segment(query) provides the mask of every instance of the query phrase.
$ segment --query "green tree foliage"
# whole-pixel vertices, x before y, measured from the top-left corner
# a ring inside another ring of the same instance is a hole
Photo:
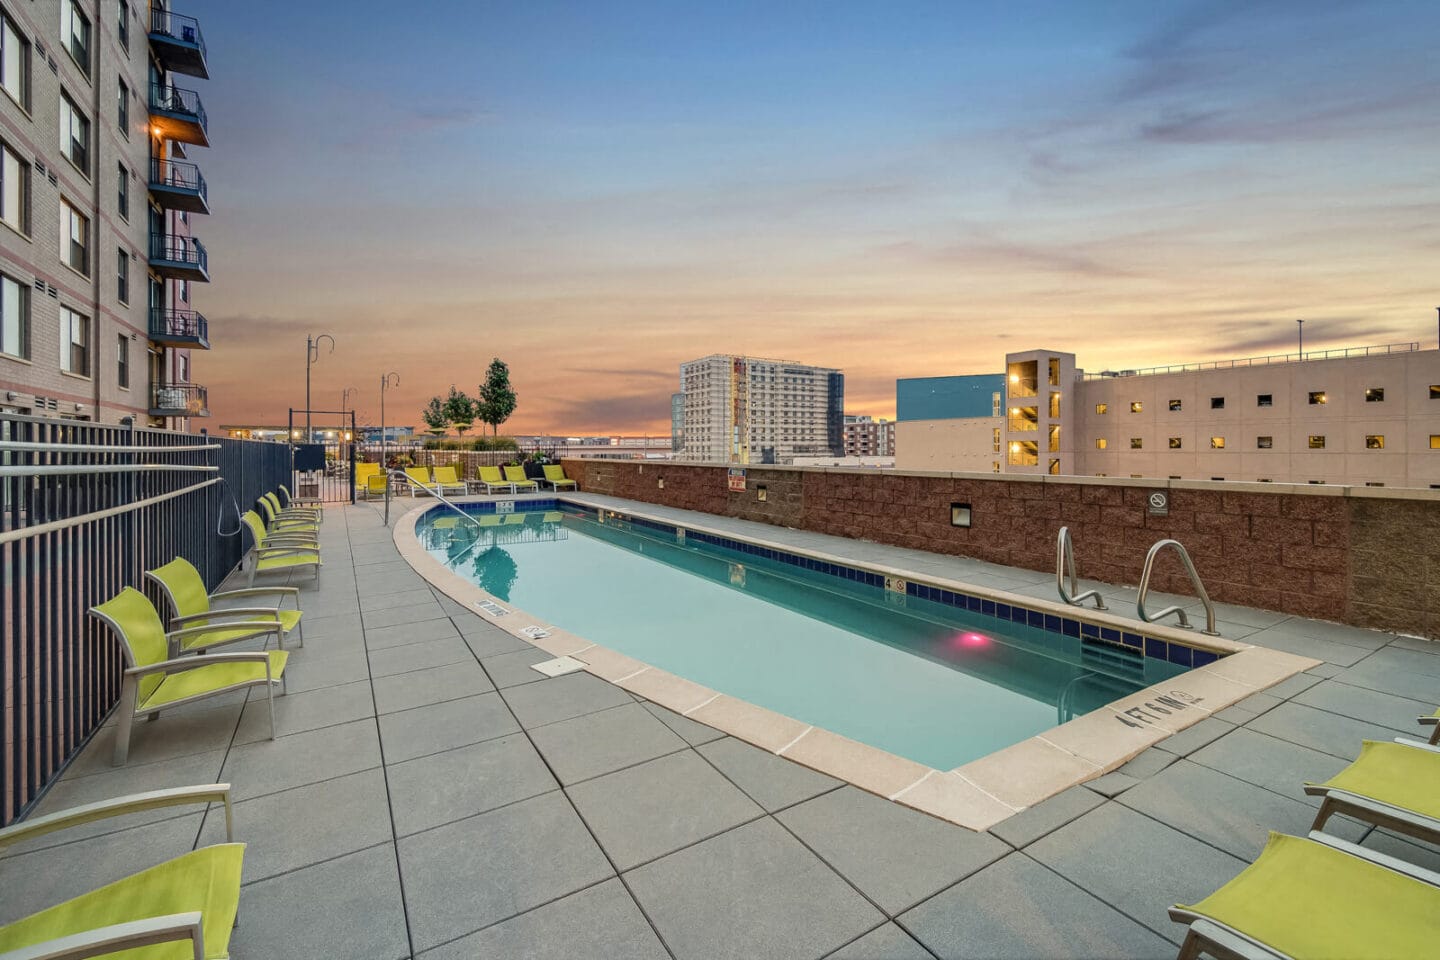
[[[510,384],[508,365],[498,358],[494,358],[488,368],[485,382],[480,385],[477,416],[479,420],[492,426],[492,436],[498,436],[498,426],[504,422],[513,414],[518,402],[516,394]]]
[[[441,398],[437,396],[431,398],[422,412],[422,418],[431,433],[437,436],[444,434],[448,428],[450,422],[446,412],[445,405]]]
[[[463,392],[459,391],[452,385],[449,392],[442,405],[443,412],[448,421],[454,426],[457,432],[462,435],[471,427],[476,417],[478,403]]]

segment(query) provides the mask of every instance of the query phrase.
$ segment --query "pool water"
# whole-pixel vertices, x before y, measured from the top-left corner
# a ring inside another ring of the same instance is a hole
[[[561,506],[555,510],[477,516],[479,527],[443,508],[429,511],[416,528],[429,553],[495,597],[583,638],[721,692],[938,769],[950,769],[1034,735],[1151,684],[1184,672],[1185,668],[1054,633],[706,544],[689,542],[612,517],[603,520]]]

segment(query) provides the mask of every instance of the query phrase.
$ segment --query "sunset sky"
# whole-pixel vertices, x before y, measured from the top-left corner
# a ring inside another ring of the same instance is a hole
[[[400,374],[386,401],[389,422],[417,423],[424,399],[455,384],[472,392],[493,355],[509,362],[520,402],[509,433],[666,432],[680,362],[710,353],[747,353],[843,368],[849,412],[893,416],[895,378],[998,371],[1005,351],[1041,347],[1073,351],[1087,370],[1243,356],[1293,349],[1296,317],[1306,318],[1306,347],[1418,340],[1434,346],[1440,289],[1440,5],[1436,0],[972,3],[828,2],[306,2],[191,0],[175,9],[201,18],[214,79],[200,83],[214,148],[192,151],[209,183],[214,216],[195,225],[209,249],[213,283],[196,294],[215,348],[193,363],[217,423],[284,423],[288,406],[304,406],[304,335],[328,331],[338,344],[313,370],[316,407],[337,408],[343,387],[358,387],[361,418],[377,423],[380,375]]]

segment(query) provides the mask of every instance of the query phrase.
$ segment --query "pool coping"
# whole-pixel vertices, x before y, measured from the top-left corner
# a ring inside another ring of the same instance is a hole
[[[1145,632],[1166,641],[1223,654],[1220,659],[1159,683],[949,771],[938,770],[720,692],[587,640],[502,601],[445,567],[421,545],[414,526],[437,503],[427,499],[397,518],[392,538],[403,559],[435,588],[509,634],[556,657],[571,656],[584,664],[586,671],[629,692],[765,750],[911,808],[972,830],[984,830],[1059,792],[1112,771],[1142,751],[1249,696],[1321,663],[1311,658],[1155,624],[1146,624]],[[1135,622],[1114,615],[804,548],[745,536],[744,542],[896,577],[901,577],[1075,619],[1133,631]],[[734,534],[630,509],[620,510],[569,493],[548,498],[736,540]],[[523,502],[525,497],[465,497],[456,503]],[[530,635],[538,627],[545,635]]]

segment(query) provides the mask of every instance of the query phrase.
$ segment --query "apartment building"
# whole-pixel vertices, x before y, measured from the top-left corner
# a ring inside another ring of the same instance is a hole
[[[1004,374],[899,379],[897,383],[897,421],[895,427],[895,467],[903,470],[971,472],[1001,472],[1003,459],[1003,435]]]
[[[208,326],[191,301],[195,285],[209,281],[207,251],[192,233],[192,217],[209,213],[206,183],[186,151],[208,145],[208,119],[189,78],[208,78],[207,50],[197,20],[146,0],[0,0],[0,322],[0,410],[111,423],[130,416],[139,424],[188,429],[191,418],[209,416],[206,389],[192,381],[191,351],[209,349]]]
[[[684,394],[678,392],[671,395],[671,451],[678,455],[683,448]]]
[[[980,416],[977,403],[961,411],[941,404],[928,409],[900,403],[897,468],[996,472],[1440,488],[1440,351],[1408,343],[1161,367],[1087,373],[1077,367],[1075,355],[1050,349],[1007,354],[1004,375],[988,375],[1005,393],[989,417]],[[932,378],[953,392],[975,377]],[[897,381],[897,401],[914,392],[916,381]]]
[[[895,423],[882,418],[878,419],[864,415],[845,415],[844,420],[844,457],[893,457],[895,452]]]
[[[794,362],[729,355],[713,355],[681,364],[681,415],[682,459],[743,464],[787,463],[797,456],[843,456],[844,377],[839,370]]]

